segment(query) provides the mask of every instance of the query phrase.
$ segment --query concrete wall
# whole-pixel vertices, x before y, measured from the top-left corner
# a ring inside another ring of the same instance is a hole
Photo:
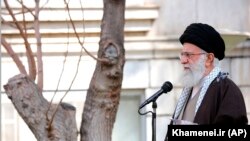
[[[193,22],[202,22],[210,24],[219,30],[226,42],[226,57],[221,63],[222,69],[229,72],[231,79],[239,86],[243,93],[247,107],[247,111],[250,119],[250,78],[249,74],[250,66],[250,46],[242,47],[236,47],[239,43],[244,41],[249,37],[250,27],[250,0],[211,0],[207,1],[203,0],[141,0],[135,2],[129,1],[129,5],[158,4],[159,8],[159,15],[148,34],[148,36],[143,36],[138,39],[135,31],[135,37],[125,38],[126,60],[124,71],[124,78],[122,86],[124,91],[129,90],[142,90],[146,93],[141,93],[142,97],[145,97],[141,102],[157,91],[165,81],[170,81],[174,87],[172,91],[167,94],[162,95],[157,101],[158,105],[157,112],[157,141],[162,141],[167,131],[167,125],[175,107],[182,88],[178,80],[180,70],[181,66],[178,58],[178,54],[182,46],[177,39],[184,30],[186,26]],[[55,50],[54,53],[57,56],[46,56],[43,58],[45,71],[44,80],[44,86],[45,90],[52,90],[56,88],[61,69],[63,64],[64,56],[62,55],[65,50],[60,50],[61,53],[56,52],[63,47],[59,44],[49,43],[44,45],[44,48]],[[95,61],[87,56],[83,56],[80,64],[79,73],[72,89],[87,89],[95,66]],[[67,89],[74,75],[79,55],[71,55],[67,60],[65,70],[59,89],[63,90]],[[2,85],[5,84],[10,77],[19,72],[10,58],[5,57],[1,59],[2,66],[1,77]],[[151,116],[146,116],[146,122],[142,122],[146,128],[144,135],[147,141],[151,141]],[[98,39],[91,43],[95,47],[92,52],[96,51]],[[130,27],[137,27],[139,24],[131,24]],[[150,103],[146,108],[148,110],[152,109]],[[70,49],[76,48],[76,43]],[[25,62],[25,56],[21,59]],[[73,51],[76,54],[79,50]],[[135,114],[136,118],[138,116],[136,112]],[[143,17],[141,23],[143,23]]]
[[[193,22],[204,22],[209,24],[213,26],[222,32],[250,32],[250,13],[249,9],[250,1],[248,0],[211,0],[207,1],[201,0],[163,0],[159,3],[160,5],[160,13],[156,23],[155,24],[155,31],[157,35],[178,35],[183,32],[186,26]]]

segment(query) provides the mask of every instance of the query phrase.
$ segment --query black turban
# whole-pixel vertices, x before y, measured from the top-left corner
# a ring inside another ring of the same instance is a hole
[[[217,59],[221,60],[224,58],[225,54],[224,55],[225,49],[225,45],[224,41],[218,32],[211,26],[206,24],[198,23],[193,23],[189,25],[179,39],[182,44],[183,44],[186,42],[191,43],[199,47],[209,53],[213,53]]]

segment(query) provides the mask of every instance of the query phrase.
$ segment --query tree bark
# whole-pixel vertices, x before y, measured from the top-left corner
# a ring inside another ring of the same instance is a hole
[[[99,43],[98,58],[105,59],[109,61],[107,62],[97,61],[96,67],[88,90],[83,112],[82,116],[82,120],[80,132],[81,136],[81,141],[112,141],[112,134],[113,126],[115,122],[117,110],[119,105],[121,86],[123,78],[123,69],[125,61],[125,52],[123,44],[124,42],[124,24],[125,20],[124,16],[125,8],[125,0],[104,0],[104,13],[102,21],[101,30],[101,39]]]
[[[43,97],[41,93],[39,94],[38,86],[34,82],[31,78],[23,74],[12,77],[4,87],[8,97],[12,102],[19,114],[23,119],[29,127],[35,136],[38,141],[77,141],[77,129],[75,117],[75,107],[65,103],[61,103],[57,111],[55,110],[57,105],[53,105],[49,108],[50,103]],[[52,115],[56,111],[55,116],[51,125],[49,125]],[[47,112],[48,109],[50,110]]]

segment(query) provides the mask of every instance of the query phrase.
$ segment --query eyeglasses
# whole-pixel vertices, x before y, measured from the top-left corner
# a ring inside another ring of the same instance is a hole
[[[180,59],[182,59],[182,57],[186,57],[188,59],[192,59],[190,58],[195,55],[199,55],[208,54],[203,52],[204,53],[197,53],[185,52],[181,52],[179,56]]]

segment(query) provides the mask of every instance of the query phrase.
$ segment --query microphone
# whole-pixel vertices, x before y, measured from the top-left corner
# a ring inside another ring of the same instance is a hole
[[[155,101],[161,94],[166,93],[172,90],[173,87],[171,82],[167,81],[162,85],[161,89],[154,94],[150,97],[143,103],[140,105],[139,109],[140,109],[151,102]]]

